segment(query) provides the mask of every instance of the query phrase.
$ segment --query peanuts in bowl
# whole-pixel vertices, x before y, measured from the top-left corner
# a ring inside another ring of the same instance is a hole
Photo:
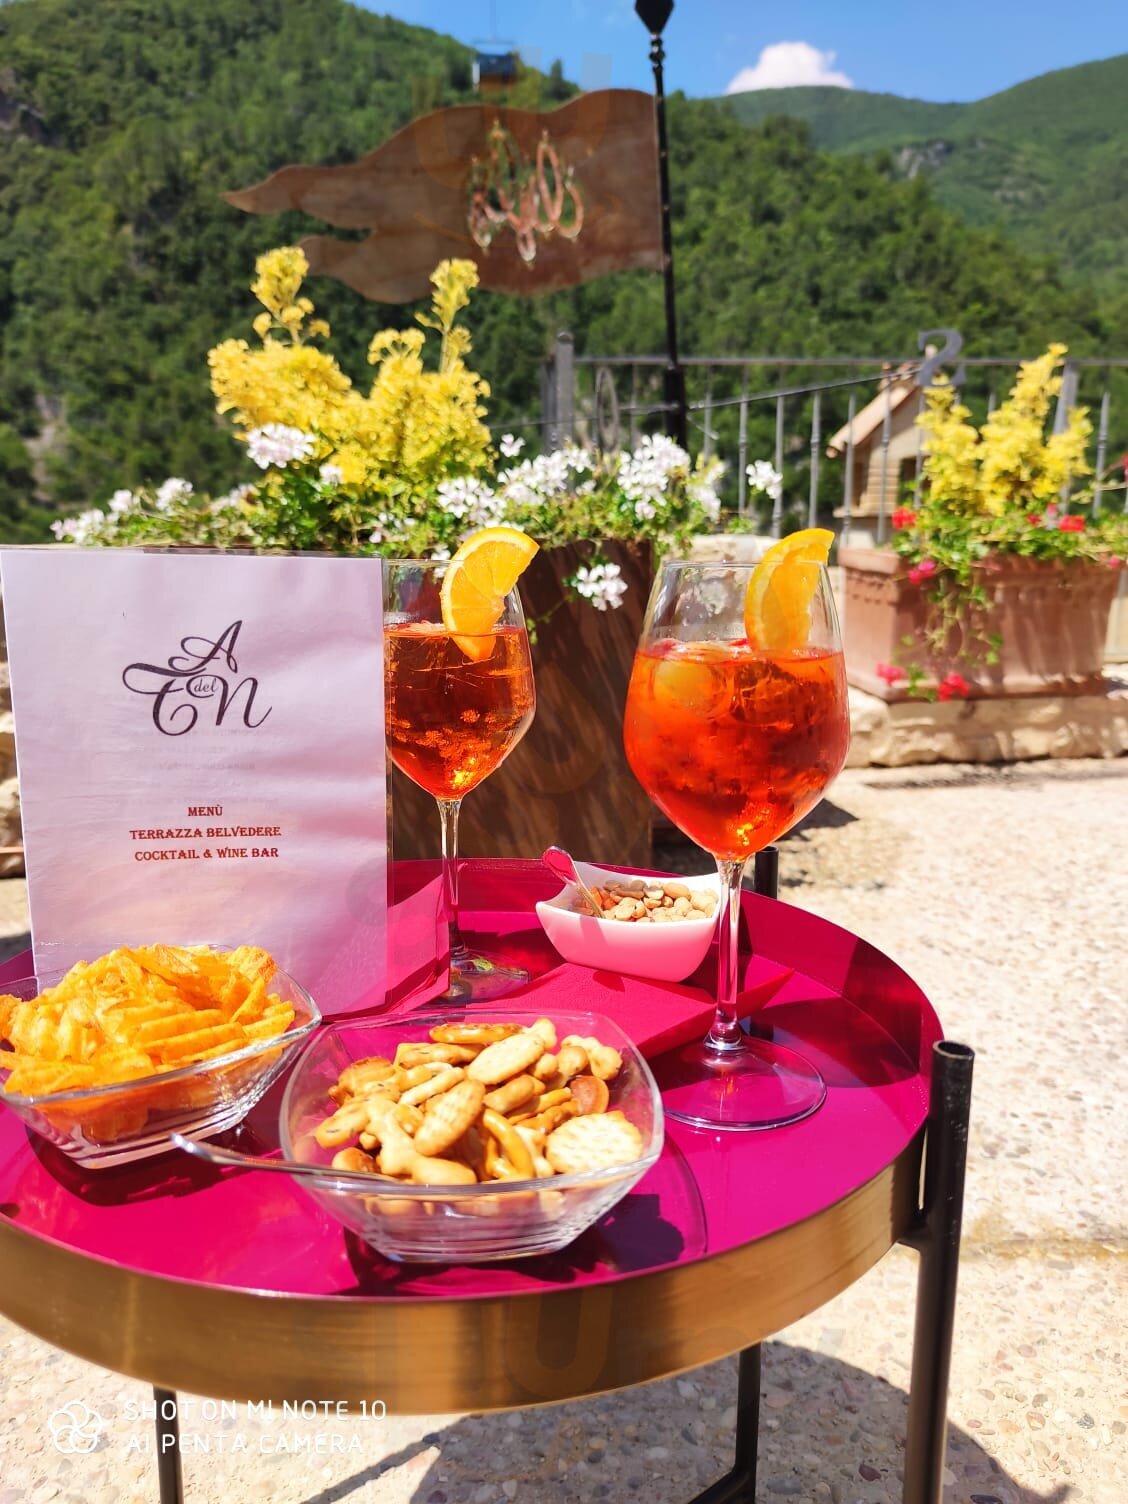
[[[682,982],[703,962],[715,935],[719,887],[718,875],[679,877],[667,874],[641,874],[616,871],[577,861],[577,873],[602,905],[599,917],[593,916],[573,884],[566,884],[553,899],[537,903],[536,912],[548,938],[566,961],[659,981]]]
[[[717,894],[708,888],[691,889],[684,881],[676,879],[619,878],[609,882],[605,886],[593,885],[588,889],[599,901],[602,911],[594,917],[627,922],[665,922],[712,917],[716,910]],[[591,913],[586,900],[577,894],[576,912]]]

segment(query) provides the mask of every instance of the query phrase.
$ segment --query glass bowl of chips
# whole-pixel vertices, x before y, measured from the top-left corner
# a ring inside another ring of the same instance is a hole
[[[343,1225],[390,1260],[475,1263],[557,1252],[594,1224],[630,1192],[657,1160],[664,1144],[660,1094],[645,1059],[615,1022],[599,1014],[553,1010],[547,1018],[529,1010],[492,1008],[326,1026],[308,1046],[288,1081],[281,1109],[280,1138],[286,1160],[324,1168],[324,1175],[297,1174],[294,1180]]]
[[[154,946],[120,947],[91,963],[79,963],[64,973],[40,973],[0,985],[0,1099],[38,1133],[73,1160],[89,1168],[107,1167],[164,1152],[174,1130],[197,1137],[218,1133],[241,1120],[275,1080],[293,1051],[320,1023],[320,1011],[306,990],[258,947]]]

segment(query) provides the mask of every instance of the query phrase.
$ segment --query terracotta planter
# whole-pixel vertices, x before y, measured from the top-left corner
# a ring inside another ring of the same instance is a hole
[[[996,633],[1003,638],[998,663],[987,664],[974,648],[970,660],[961,657],[959,634],[953,632],[941,652],[934,652],[926,638],[931,608],[926,587],[909,582],[907,562],[888,549],[842,548],[838,558],[844,580],[844,635],[848,682],[889,702],[908,699],[905,680],[891,686],[875,672],[878,663],[918,664],[927,671],[926,683],[935,684],[952,671],[962,674],[976,697],[1101,694],[1107,687],[1102,668],[1110,611],[1117,590],[1118,572],[1106,565],[1077,561],[1049,561],[1004,555],[984,562],[981,575],[991,606],[975,618],[975,637],[980,641]]]
[[[600,612],[586,602],[567,602],[561,581],[591,559],[591,547],[570,546],[539,552],[519,585],[527,618],[536,624],[532,648],[537,700],[536,716],[529,733],[501,767],[465,798],[460,823],[460,855],[531,858],[556,842],[580,858],[626,866],[648,866],[651,852],[651,804],[627,766],[622,744],[622,722],[627,686],[650,586],[650,547],[605,542],[600,550],[620,568],[629,588],[619,608]],[[396,770],[392,777],[393,849],[396,858],[432,857],[439,853],[439,822],[435,802]]]

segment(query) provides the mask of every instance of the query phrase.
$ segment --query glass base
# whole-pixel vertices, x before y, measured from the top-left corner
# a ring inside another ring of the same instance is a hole
[[[478,952],[473,952],[463,948],[450,955],[450,980],[447,992],[436,998],[437,1002],[447,1001],[464,1003],[488,1000],[508,995],[525,986],[529,980],[529,973],[522,968],[499,962]]]
[[[764,1130],[794,1123],[814,1113],[826,1098],[826,1083],[813,1065],[797,1052],[769,1041],[749,1037],[729,1048],[710,1047],[706,1041],[669,1052],[652,1064],[667,1116],[703,1128],[730,1130]]]

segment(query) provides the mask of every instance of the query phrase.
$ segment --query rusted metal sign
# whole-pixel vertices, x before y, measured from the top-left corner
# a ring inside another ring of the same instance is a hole
[[[223,194],[228,203],[252,213],[277,213],[297,209],[338,228],[371,232],[362,242],[312,234],[300,243],[314,273],[332,275],[372,300],[397,304],[427,295],[431,270],[445,257],[464,257],[477,263],[483,288],[527,295],[573,286],[612,271],[638,267],[662,269],[662,253],[653,97],[635,90],[605,90],[586,93],[550,112],[538,113],[483,103],[449,108],[418,118],[354,164],[324,167],[297,165],[284,167],[256,186]]]

